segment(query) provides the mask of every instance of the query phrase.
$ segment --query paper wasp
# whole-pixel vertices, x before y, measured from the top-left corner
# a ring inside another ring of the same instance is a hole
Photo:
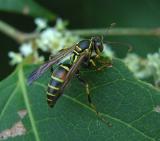
[[[88,39],[82,40],[76,44],[69,48],[64,49],[60,50],[58,54],[54,56],[50,56],[50,57],[49,61],[48,61],[43,64],[37,69],[30,74],[28,78],[28,84],[30,84],[34,81],[38,79],[45,71],[51,67],[51,79],[48,85],[47,94],[47,100],[49,107],[53,107],[56,102],[61,95],[62,95],[65,88],[73,76],[76,76],[85,86],[88,99],[88,101],[91,106],[97,114],[98,115],[96,108],[92,102],[91,99],[88,86],[88,83],[80,77],[80,75],[79,70],[80,66],[84,65],[91,66],[89,65],[96,66],[94,59],[97,59],[102,51],[103,51],[103,40],[101,36],[95,36],[90,39]],[[52,69],[52,66],[56,64],[58,64],[58,66],[56,69]],[[68,55],[70,57],[70,61],[65,60],[65,59]],[[61,61],[64,60],[63,62]]]

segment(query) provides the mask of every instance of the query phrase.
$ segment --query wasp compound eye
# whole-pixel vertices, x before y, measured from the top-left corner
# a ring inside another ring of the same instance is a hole
[[[103,42],[101,37],[99,36],[97,36],[92,39],[92,40],[94,44],[94,49],[96,53],[104,51],[103,50]]]
[[[100,41],[101,42],[97,42],[95,46],[96,46],[96,50],[98,48],[101,53],[103,50],[103,43]]]

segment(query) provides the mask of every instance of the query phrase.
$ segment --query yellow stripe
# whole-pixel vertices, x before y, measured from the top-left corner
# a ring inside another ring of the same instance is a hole
[[[73,52],[77,54],[78,55],[80,54],[75,50]]]
[[[70,61],[71,65],[74,61],[74,56],[76,55],[72,54]]]
[[[52,101],[54,100],[48,99],[46,100],[48,101]]]
[[[92,42],[94,41],[90,40],[89,48],[87,49],[91,49],[92,45]]]
[[[48,83],[48,87],[52,89],[59,90],[59,88],[51,85],[49,84]]]
[[[53,94],[50,94],[52,93],[47,92],[47,95],[55,97],[57,95]]]
[[[74,64],[77,60],[78,56],[76,54],[74,59],[73,62]]]
[[[51,78],[59,82],[63,83],[65,81],[52,75]]]
[[[78,46],[76,46],[76,49],[80,51],[82,51],[82,49]]]
[[[90,62],[91,62],[93,66],[96,66],[95,62],[91,59],[90,58]]]
[[[63,65],[63,64],[59,65],[66,70],[69,71],[69,67]]]

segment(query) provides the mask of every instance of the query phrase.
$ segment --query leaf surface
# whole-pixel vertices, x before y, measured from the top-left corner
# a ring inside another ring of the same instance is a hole
[[[47,85],[50,79],[50,70],[30,86],[26,86],[26,78],[33,70],[36,66],[28,66],[23,68],[19,66],[14,73],[0,83],[0,127],[0,138],[2,140],[1,133],[7,129],[10,129],[16,122],[21,121],[24,125],[26,132],[22,135],[12,137],[8,137],[8,140],[19,140],[52,141],[50,140],[59,141],[94,141],[92,140],[101,141],[122,141],[126,140],[133,141],[137,140],[144,141],[156,141],[160,140],[160,91],[145,83],[134,78],[125,65],[119,59],[113,59],[113,68],[106,68],[101,71],[97,72],[92,69],[83,69],[81,72],[81,77],[85,79],[89,84],[92,100],[103,118],[111,123],[113,127],[108,127],[104,122],[97,117],[94,111],[88,104],[84,86],[75,78],[73,78],[66,88],[62,97],[57,102],[54,108],[49,108],[46,102],[46,93]],[[22,110],[27,110],[27,115],[22,119],[17,113]]]

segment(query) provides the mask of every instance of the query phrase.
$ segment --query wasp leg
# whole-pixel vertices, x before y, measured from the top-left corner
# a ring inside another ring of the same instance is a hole
[[[93,105],[93,102],[92,102],[90,93],[89,88],[89,84],[84,80],[80,77],[79,70],[76,74],[76,76],[81,83],[85,86],[86,90],[87,98],[90,106],[95,112],[98,118],[99,118],[104,122],[110,127],[113,125],[109,122],[107,121],[105,121],[107,120],[103,118],[100,114],[100,112],[98,112],[96,107],[94,103]]]
[[[99,63],[100,61],[101,66],[97,68],[96,67],[96,71],[100,71],[107,67],[112,67],[112,63],[109,59],[109,61],[101,61],[100,59]]]
[[[49,57],[49,60],[53,60],[51,59],[56,55],[51,54]],[[54,70],[53,67],[51,67],[50,71],[52,74]]]
[[[91,65],[95,68],[96,71],[100,71],[107,67],[112,67],[112,64],[110,60],[110,62],[108,61],[99,61],[101,65],[100,67],[97,67],[96,63],[92,60],[94,59],[90,59],[89,62],[88,66],[92,66]]]
[[[89,66],[90,64],[94,67],[96,67],[96,63],[94,62],[92,58],[89,60]]]
[[[56,55],[51,54],[49,57],[49,60],[53,60],[51,59]]]
[[[100,60],[98,59],[98,62],[102,65],[99,67],[97,67],[96,63],[93,61],[98,58],[97,57],[98,56],[92,56],[89,61],[88,64],[88,66],[92,66],[91,65],[96,68],[94,69],[97,71],[99,71],[107,67],[112,67],[112,61],[110,59],[103,61],[105,60]]]
[[[89,89],[89,85],[86,81],[81,78],[79,73],[80,72],[76,73],[76,76],[81,83],[85,86],[87,97],[88,101],[90,105],[94,110],[97,114],[99,113],[96,108],[96,107],[92,102]]]

